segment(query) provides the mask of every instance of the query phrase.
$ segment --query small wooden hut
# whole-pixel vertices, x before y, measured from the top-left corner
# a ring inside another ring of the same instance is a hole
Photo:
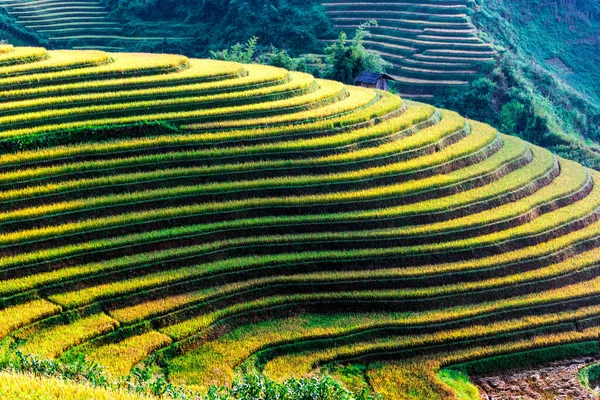
[[[390,76],[384,73],[362,72],[356,78],[354,84],[358,86],[369,88],[373,88],[387,91],[389,87],[389,81],[394,79]]]

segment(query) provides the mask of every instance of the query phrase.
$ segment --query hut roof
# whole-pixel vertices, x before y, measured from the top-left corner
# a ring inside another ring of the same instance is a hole
[[[356,77],[355,82],[355,83],[359,83],[374,84],[379,80],[377,79],[383,78],[389,80],[394,80],[393,77],[383,73],[367,72],[362,72]]]

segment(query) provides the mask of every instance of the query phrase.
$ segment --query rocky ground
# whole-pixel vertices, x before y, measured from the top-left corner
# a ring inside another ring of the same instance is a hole
[[[471,376],[472,382],[479,386],[481,394],[481,399],[490,400],[576,400],[598,400],[598,396],[592,393],[582,386],[578,379],[578,371],[586,365],[600,361],[600,357],[588,357],[579,359],[559,361],[547,364],[539,368],[527,370],[511,371],[502,374],[491,376]]]

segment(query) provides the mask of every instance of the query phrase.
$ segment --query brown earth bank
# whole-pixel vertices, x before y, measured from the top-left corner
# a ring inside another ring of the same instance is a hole
[[[578,373],[580,369],[587,365],[600,361],[600,356],[594,356],[553,362],[534,369],[508,371],[502,374],[486,376],[472,376],[471,381],[479,387],[482,400],[591,400],[597,400],[598,396],[587,389],[581,384],[578,378]]]

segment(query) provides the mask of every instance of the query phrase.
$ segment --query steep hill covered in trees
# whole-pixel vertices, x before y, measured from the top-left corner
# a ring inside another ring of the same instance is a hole
[[[481,2],[480,12],[474,14],[474,23],[499,50],[501,55],[497,66],[485,80],[478,80],[470,86],[439,100],[438,104],[454,109],[467,115],[490,123],[506,132],[516,134],[565,156],[595,168],[600,169],[600,159],[597,154],[600,137],[600,69],[600,11],[597,1],[581,0],[558,1],[552,0],[529,1],[487,0]]]

